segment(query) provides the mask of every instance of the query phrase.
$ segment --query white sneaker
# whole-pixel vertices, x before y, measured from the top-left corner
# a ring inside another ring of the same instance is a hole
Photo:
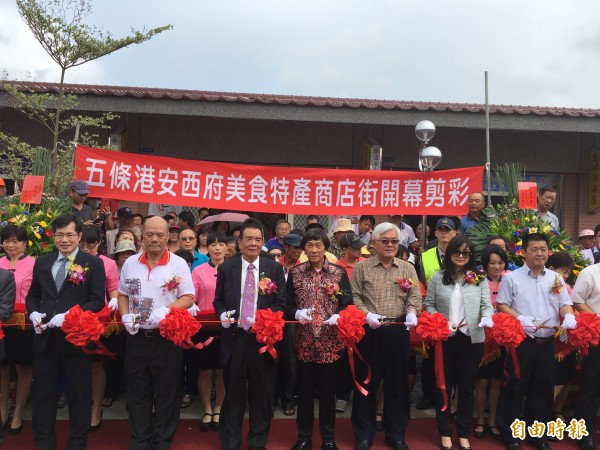
[[[337,400],[336,403],[336,412],[340,413],[344,413],[346,409],[347,405],[347,401],[345,400]]]

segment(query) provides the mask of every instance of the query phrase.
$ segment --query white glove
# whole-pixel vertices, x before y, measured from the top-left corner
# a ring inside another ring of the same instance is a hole
[[[310,309],[301,309],[296,311],[295,315],[295,319],[301,323],[302,324],[306,324],[312,322],[311,311]]]
[[[414,327],[416,327],[418,323],[417,318],[415,314],[411,312],[406,315],[405,321],[406,329],[409,330]]]
[[[379,328],[379,327],[383,324],[379,321],[385,317],[382,316],[374,313],[368,312],[366,316],[366,321],[370,328],[375,329]]]
[[[455,335],[457,329],[457,325],[452,322],[448,321],[448,327],[450,332],[449,336],[451,337]]]
[[[108,308],[109,308],[113,311],[115,311],[117,309],[118,305],[118,299],[116,298],[111,298],[111,299],[108,304]]]
[[[559,340],[563,343],[568,343],[568,335],[566,331],[562,333],[561,333],[559,337]]]
[[[165,306],[161,306],[160,308],[154,309],[153,310],[149,317],[147,321],[147,324],[151,326],[158,325],[159,325],[161,321],[165,318],[169,311],[169,310],[170,309]]]
[[[493,326],[493,321],[491,317],[489,316],[483,316],[478,326],[483,328],[484,327],[492,328]]]
[[[233,315],[235,314],[236,310],[230,310],[232,311],[228,311],[221,313],[220,318],[221,324],[223,328],[230,328],[233,322],[234,322]]]
[[[576,328],[577,326],[576,320],[574,315],[570,313],[566,313],[564,317],[562,325],[563,330],[572,330]]]
[[[532,336],[534,332],[536,325],[534,324],[535,318],[530,316],[525,316],[521,315],[516,318],[518,319],[521,324],[522,327],[524,331],[527,335]]]
[[[196,317],[197,313],[201,310],[200,309],[195,303],[190,307],[188,308],[188,312],[194,317]]]
[[[64,313],[57,314],[50,320],[48,324],[48,328],[61,328],[65,318],[69,311],[68,311]]]
[[[324,325],[325,324],[332,326],[337,326],[337,323],[340,316],[338,315],[340,314],[333,314],[330,318],[324,321]]]
[[[42,314],[36,311],[35,311],[30,314],[29,318],[32,323],[34,327],[34,330],[36,334],[40,334],[44,332],[46,329],[48,325],[47,324],[43,324],[42,321],[46,316],[46,313]]]
[[[140,326],[136,319],[139,319],[139,314],[128,313],[128,314],[123,315],[121,319],[126,330],[130,335],[135,335],[138,331]]]

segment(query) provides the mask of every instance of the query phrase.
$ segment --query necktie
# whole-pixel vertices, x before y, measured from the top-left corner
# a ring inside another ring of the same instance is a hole
[[[58,260],[59,264],[60,264],[54,280],[56,285],[57,291],[61,291],[60,290],[64,282],[66,275],[66,263],[68,259],[65,257],[63,257]]]
[[[254,318],[254,312],[255,282],[254,270],[255,266],[253,264],[249,264],[247,271],[243,293],[241,309],[239,318],[242,328],[247,331],[251,326],[246,319],[250,318]]]

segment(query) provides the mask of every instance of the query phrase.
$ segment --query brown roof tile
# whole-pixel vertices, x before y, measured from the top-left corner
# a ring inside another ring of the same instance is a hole
[[[325,107],[342,108],[395,109],[408,111],[463,112],[482,113],[486,110],[483,104],[403,101],[297,96],[269,94],[257,94],[170,89],[74,84],[65,84],[65,89],[77,95],[88,95],[145,98],[200,101],[219,102],[235,102]],[[490,105],[490,113],[530,115],[565,117],[578,117],[593,118],[600,117],[600,109],[592,109],[553,107],[506,105]],[[58,92],[58,83],[14,81],[7,81],[22,90],[33,90],[37,92]]]

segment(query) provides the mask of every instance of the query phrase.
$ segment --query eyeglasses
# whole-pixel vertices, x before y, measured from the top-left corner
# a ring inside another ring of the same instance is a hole
[[[281,257],[282,255],[282,253],[269,253],[274,257]]]
[[[79,234],[77,233],[57,233],[54,235],[56,239],[61,239],[65,238],[69,239],[73,239],[79,236]]]
[[[460,251],[461,250],[456,250],[452,252],[452,255],[459,257],[468,258],[472,255],[472,252],[468,250]]]
[[[89,249],[93,249],[95,247],[100,243],[98,242],[93,243],[85,242],[81,242],[81,246]]]
[[[185,241],[192,241],[196,239],[195,237],[181,237],[180,240]]]
[[[397,245],[401,242],[400,241],[399,239],[379,239],[378,241],[385,246],[390,245],[388,244]]]

